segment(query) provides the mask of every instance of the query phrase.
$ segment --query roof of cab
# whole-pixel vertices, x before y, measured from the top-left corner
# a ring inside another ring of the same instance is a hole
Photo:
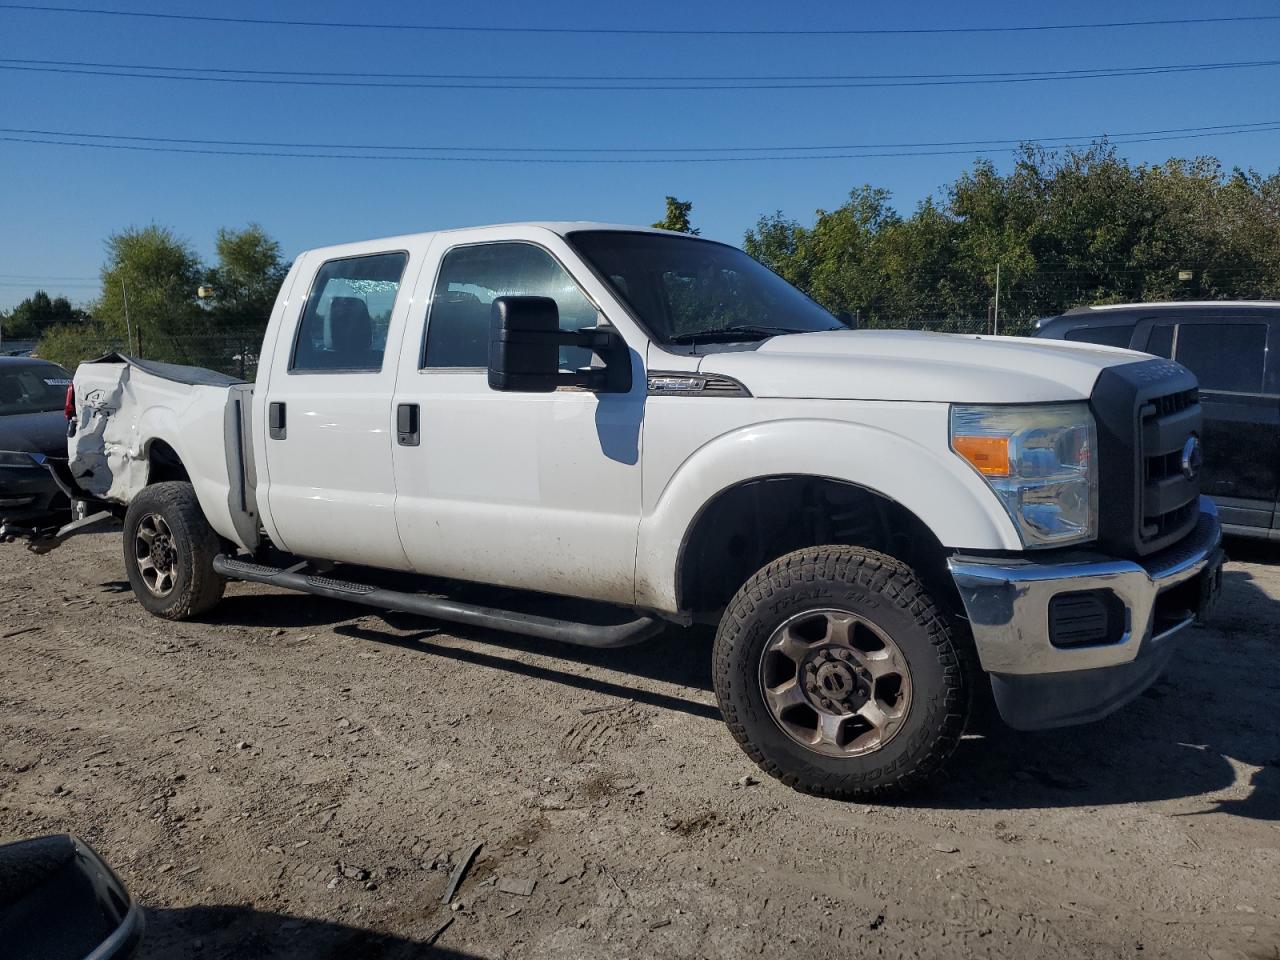
[[[1180,313],[1185,310],[1196,310],[1203,314],[1222,315],[1257,312],[1274,314],[1280,312],[1280,301],[1213,300],[1209,301],[1163,301],[1110,304],[1074,307],[1061,314],[1038,319],[1035,324],[1035,330],[1040,331],[1050,327],[1075,327],[1086,321],[1092,326],[1107,326],[1135,322],[1135,314],[1141,315],[1137,319]]]
[[[55,367],[62,369],[57,363],[43,358],[27,356],[0,355],[0,366],[16,366],[21,365],[28,366],[41,364]]]
[[[1064,313],[1063,316],[1074,316],[1112,312],[1152,311],[1161,312],[1168,310],[1196,309],[1203,310],[1207,309],[1222,310],[1259,309],[1274,310],[1280,307],[1280,301],[1213,300],[1208,301],[1164,301],[1110,304],[1074,307]]]
[[[354,248],[368,247],[393,248],[412,242],[420,242],[439,234],[446,234],[464,231],[491,231],[497,234],[516,228],[539,228],[563,236],[571,232],[589,230],[636,232],[663,234],[687,238],[691,235],[646,226],[587,221],[518,221],[514,222],[448,228],[439,230],[377,238],[373,238],[312,248],[302,252],[326,254],[337,251],[349,252]]]

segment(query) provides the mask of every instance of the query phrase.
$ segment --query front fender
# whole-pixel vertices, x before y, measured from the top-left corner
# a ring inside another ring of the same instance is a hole
[[[968,465],[947,448],[947,407],[939,404],[919,404],[908,410],[896,404],[892,427],[828,419],[786,419],[753,424],[731,430],[701,445],[674,470],[652,509],[641,518],[637,559],[637,603],[663,611],[677,612],[677,572],[682,548],[701,511],[720,493],[744,482],[776,476],[815,476],[851,483],[882,495],[914,513],[948,548],[1021,550],[1016,530],[992,492]],[[926,446],[911,437],[937,437],[936,445]]]

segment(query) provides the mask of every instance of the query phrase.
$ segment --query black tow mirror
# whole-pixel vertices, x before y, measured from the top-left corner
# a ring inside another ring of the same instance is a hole
[[[551,298],[531,296],[497,297],[492,304],[489,352],[488,383],[495,391],[550,392],[562,386],[575,386],[598,392],[629,392],[631,384],[630,356],[625,342],[615,329],[607,327],[589,328],[577,331],[565,331],[560,328],[557,303]],[[568,372],[559,368],[559,350],[564,346],[581,348],[593,352],[604,364]]]
[[[114,873],[86,843],[70,836],[58,835],[0,845],[0,944],[20,950],[15,956],[38,957],[47,960],[125,960],[133,954],[143,934],[143,913]]]

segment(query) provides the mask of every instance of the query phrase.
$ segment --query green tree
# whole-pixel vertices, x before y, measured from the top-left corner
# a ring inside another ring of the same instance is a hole
[[[102,295],[93,312],[105,335],[118,338],[128,351],[145,358],[171,362],[198,364],[205,361],[217,332],[212,316],[198,305],[197,292],[205,271],[192,248],[169,229],[154,224],[143,228],[131,227],[110,236],[106,242],[107,258],[101,271]]]
[[[207,271],[206,283],[213,291],[209,306],[223,328],[260,332],[264,330],[277,294],[288,268],[281,256],[280,246],[259,224],[250,224],[242,230],[219,229],[216,240],[217,264]]]
[[[205,282],[213,293],[204,303],[222,339],[218,355],[205,362],[242,377],[249,376],[248,357],[257,353],[277,294],[288,269],[282,258],[279,244],[258,224],[252,223],[242,230],[220,229],[216,239],[217,264],[207,271]]]
[[[1226,173],[1214,159],[1172,160],[1160,165],[1134,165],[1120,158],[1105,140],[1082,150],[1052,151],[1026,144],[1006,174],[983,159],[904,219],[892,210],[888,193],[868,185],[855,189],[841,208],[817,211],[811,227],[779,213],[762,217],[744,239],[745,249],[831,309],[858,313],[867,326],[927,325],[937,329],[981,329],[993,304],[997,264],[1000,272],[1001,332],[1026,330],[1032,318],[1057,313],[1079,304],[1178,298],[1260,298],[1280,295],[1280,176],[1237,170]]]
[[[666,206],[665,218],[651,225],[656,228],[697,235],[701,233],[699,229],[692,227],[690,220],[690,213],[692,209],[693,203],[679,200],[671,195],[665,198]]]
[[[51,298],[45,290],[37,290],[33,295],[20,302],[3,321],[3,336],[13,339],[36,339],[52,325],[77,321],[83,318],[83,313],[73,307],[66,297]]]

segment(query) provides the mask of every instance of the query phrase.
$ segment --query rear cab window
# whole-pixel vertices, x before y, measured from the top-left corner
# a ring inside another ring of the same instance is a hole
[[[40,412],[59,411],[64,408],[68,386],[71,382],[71,374],[55,364],[32,362],[0,366],[0,417]]]

